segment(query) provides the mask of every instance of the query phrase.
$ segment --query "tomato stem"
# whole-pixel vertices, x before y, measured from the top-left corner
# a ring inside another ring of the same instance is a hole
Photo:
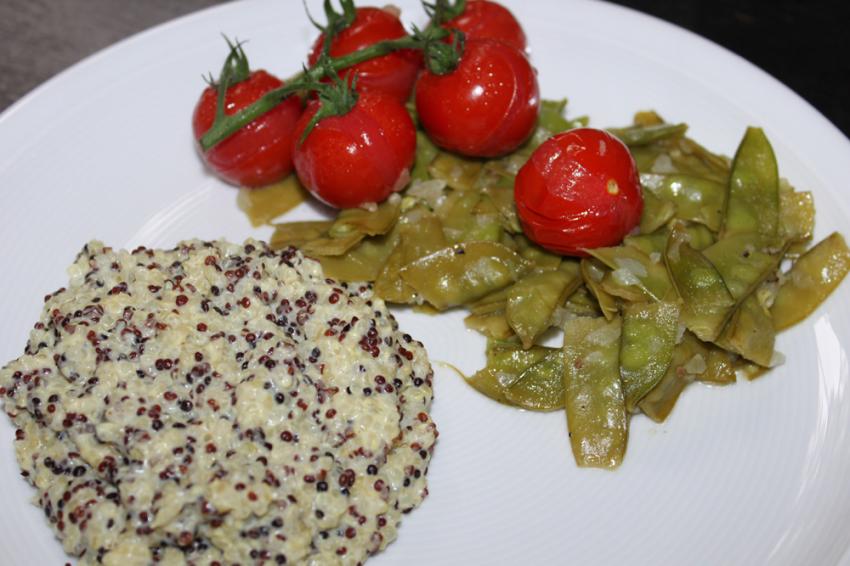
[[[423,49],[423,41],[421,37],[406,37],[382,41],[340,57],[328,58],[326,64],[312,67],[295,76],[289,83],[277,89],[269,91],[255,102],[232,114],[217,117],[213,125],[201,138],[199,143],[203,151],[207,151],[246,125],[274,108],[289,96],[297,92],[307,90],[318,81],[356,64],[403,49]]]

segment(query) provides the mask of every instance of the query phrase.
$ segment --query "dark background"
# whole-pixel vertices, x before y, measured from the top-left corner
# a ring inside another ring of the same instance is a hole
[[[809,101],[846,134],[850,137],[850,34],[845,28],[846,0],[793,1],[789,0],[613,0],[618,4],[651,14],[691,30],[724,46],[756,64],[786,84]],[[223,0],[0,0],[0,35],[3,39],[0,61],[0,111],[49,77],[89,54],[138,31],[186,13],[217,4]],[[383,4],[386,0],[361,0],[362,4]]]

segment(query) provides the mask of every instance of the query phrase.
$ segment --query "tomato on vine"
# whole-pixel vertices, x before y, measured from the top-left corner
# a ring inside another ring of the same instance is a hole
[[[380,92],[369,91],[361,92],[337,79],[335,86],[326,85],[320,89],[318,98],[309,102],[295,129],[294,162],[297,174],[303,185],[318,199],[336,208],[351,208],[382,201],[408,184],[416,146],[416,130],[410,115],[404,106],[393,97]]]
[[[591,128],[577,128],[554,136],[540,145],[516,176],[514,193],[517,213],[526,235],[542,247],[563,255],[584,256],[586,249],[616,245],[639,223],[643,207],[643,202],[636,164],[628,149],[621,141],[604,131]]]
[[[475,39],[492,39],[502,41],[516,48],[521,51],[525,51],[527,46],[525,33],[515,16],[505,7],[499,3],[488,0],[469,0],[465,2],[459,2],[453,13],[450,7],[446,9],[452,17],[442,24],[446,29],[454,29],[462,31],[468,40]]]
[[[529,138],[535,128],[540,104],[536,72],[522,52],[504,42],[492,40],[457,40],[463,35],[455,35],[455,47],[461,56],[454,69],[427,68],[419,77],[416,87],[415,103],[420,123],[434,143],[445,149],[469,156],[480,157],[496,157],[513,151]]]
[[[296,97],[289,97],[268,112],[256,118],[213,147],[201,153],[203,159],[213,172],[228,183],[246,187],[259,187],[279,181],[292,172],[292,132],[301,113],[301,101]],[[240,45],[229,43],[230,51],[218,80],[204,90],[194,110],[192,124],[195,140],[199,141],[219,117],[231,115],[251,105],[268,92],[283,86],[282,81],[263,70],[250,71],[247,58]]]
[[[383,41],[397,39],[407,36],[405,29],[397,15],[389,10],[370,7],[355,8],[351,1],[340,2],[344,11],[341,15],[334,12],[327,6],[328,23],[323,32],[315,41],[308,59],[309,66],[315,66],[327,46],[329,57],[341,57]],[[390,95],[403,102],[409,98],[417,75],[421,66],[421,54],[415,49],[401,49],[360,63],[339,72],[341,78],[349,73],[352,78],[357,76],[358,88],[362,91],[379,91]],[[332,34],[329,46],[325,45],[328,33]]]

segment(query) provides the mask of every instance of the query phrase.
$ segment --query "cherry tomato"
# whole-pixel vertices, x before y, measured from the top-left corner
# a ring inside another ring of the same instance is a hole
[[[616,245],[639,223],[643,207],[643,202],[636,164],[628,149],[621,141],[604,131],[590,128],[579,128],[553,136],[538,147],[518,173],[515,183],[515,199],[518,216],[526,235],[544,248],[564,255],[583,256],[586,249]]]
[[[292,172],[292,133],[301,111],[301,103],[297,97],[289,97],[271,111],[257,118],[229,137],[201,155],[206,163],[219,177],[230,183],[247,187],[257,187],[267,185],[280,180]],[[254,102],[267,92],[282,86],[283,82],[261,69],[250,74],[248,78],[228,88],[225,98],[225,114],[232,114]],[[209,86],[203,92],[195,108],[192,121],[194,136],[197,141],[212,126],[216,112],[217,89]]]
[[[352,76],[357,75],[357,89],[362,92],[377,90],[391,95],[403,102],[409,98],[421,64],[421,53],[416,50],[400,50],[358,64],[338,73],[341,78],[350,71]],[[329,53],[331,57],[339,57],[381,41],[400,38],[407,35],[403,25],[397,16],[383,9],[369,7],[357,8],[355,21],[335,37],[331,44]],[[324,44],[324,34],[321,34],[314,43],[308,61],[312,67],[317,62]]]
[[[318,100],[311,101],[295,128],[294,164],[299,178],[308,190],[325,203],[338,208],[352,208],[368,203],[378,203],[405,186],[410,178],[410,168],[413,162],[416,143],[416,130],[410,115],[402,104],[392,97],[379,92],[361,92],[354,107],[347,114],[321,119],[300,145],[298,141],[319,106]]]
[[[493,39],[505,42],[521,51],[525,51],[527,46],[525,33],[517,20],[509,10],[500,4],[487,0],[468,0],[462,14],[446,22],[442,27],[461,30],[468,40],[475,39]]]
[[[540,105],[538,84],[535,71],[524,54],[504,42],[489,40],[470,40],[466,45],[457,68],[448,74],[438,75],[427,70],[422,73],[417,83],[415,101],[420,122],[434,143],[445,149],[465,155],[479,157],[494,157],[511,152],[528,139],[535,127]]]

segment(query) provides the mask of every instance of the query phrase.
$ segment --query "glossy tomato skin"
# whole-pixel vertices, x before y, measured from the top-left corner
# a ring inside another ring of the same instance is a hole
[[[338,73],[342,79],[349,70],[352,76],[357,75],[357,88],[359,92],[379,91],[390,95],[403,102],[409,98],[422,62],[421,53],[416,50],[401,50],[360,63]],[[355,21],[335,37],[330,48],[330,57],[339,57],[381,41],[400,38],[407,35],[403,25],[397,16],[385,10],[371,7],[357,8]],[[313,66],[318,60],[324,44],[324,34],[321,34],[315,41],[308,59],[309,66]]]
[[[271,111],[253,121],[206,152],[201,154],[207,165],[221,178],[231,184],[250,188],[264,186],[280,180],[292,172],[292,133],[301,111],[301,101],[296,97],[289,97]],[[267,92],[283,85],[282,81],[261,69],[250,74],[249,78],[236,84],[228,89],[225,99],[225,114],[232,114],[254,102]],[[197,141],[212,126],[216,112],[217,90],[209,86],[203,92],[194,110],[192,122],[194,136]]]
[[[554,136],[539,146],[518,173],[515,183],[515,199],[517,212],[523,229],[528,237],[548,250],[565,255],[584,256],[586,249],[616,245],[639,223],[643,207],[643,202],[637,168],[628,148],[619,140],[606,132],[591,128],[578,128]]]
[[[540,105],[539,90],[535,71],[524,54],[504,42],[489,40],[470,40],[466,45],[457,68],[449,74],[438,75],[426,70],[421,74],[416,87],[415,101],[420,122],[429,136],[439,147],[465,155],[477,157],[495,157],[511,152],[528,139],[535,127]]]
[[[294,163],[299,179],[312,194],[327,204],[337,208],[352,208],[368,203],[378,203],[406,185],[410,178],[410,168],[413,163],[416,144],[415,126],[405,107],[393,97],[377,92],[364,92],[359,94],[356,105],[347,114],[323,119],[313,129],[302,143],[297,142],[320,104],[311,100],[295,129]]]
[[[450,29],[457,29],[463,32],[468,40],[475,39],[492,39],[502,41],[524,52],[527,46],[526,36],[516,17],[505,7],[489,0],[468,0],[462,14],[445,23],[443,27]]]

